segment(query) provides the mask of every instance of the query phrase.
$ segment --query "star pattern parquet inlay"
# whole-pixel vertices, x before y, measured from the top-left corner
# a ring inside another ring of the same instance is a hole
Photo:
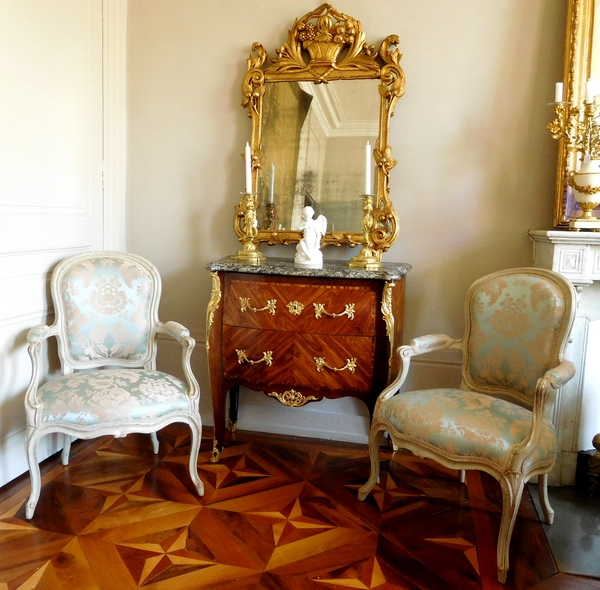
[[[199,458],[199,471],[205,485],[205,497],[196,496],[187,467],[189,440],[185,427],[173,426],[158,433],[161,446],[158,458],[152,454],[149,436],[131,435],[124,439],[74,442],[72,463],[65,469],[52,457],[53,466],[44,483],[34,519],[25,521],[24,504],[30,488],[22,483],[19,492],[0,498],[0,590],[23,590],[27,588],[106,589],[266,589],[309,590],[313,589],[434,590],[438,589],[486,590],[500,587],[495,580],[495,544],[499,522],[499,493],[492,489],[498,484],[486,476],[471,473],[466,486],[459,483],[456,472],[410,455],[388,453],[382,464],[382,479],[365,502],[358,502],[356,492],[369,475],[368,453],[365,447],[237,432],[227,444],[218,464],[210,463],[212,440],[206,432]],[[511,554],[512,563],[506,590],[528,587],[557,573],[538,521],[529,514],[518,519]],[[469,486],[479,486],[485,507],[470,505]],[[534,556],[522,548],[533,540],[537,548]],[[527,496],[523,510],[533,510]]]

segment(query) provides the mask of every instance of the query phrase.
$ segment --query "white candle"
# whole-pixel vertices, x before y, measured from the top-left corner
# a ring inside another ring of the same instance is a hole
[[[245,148],[245,174],[246,194],[252,194],[252,170],[251,149],[247,141]]]
[[[585,85],[585,103],[589,104],[593,103],[596,89],[595,86],[595,79],[589,79]]]
[[[559,82],[557,84],[556,82],[555,93],[555,103],[559,103],[563,102],[563,83]]]
[[[365,149],[365,195],[372,194],[371,163],[372,156],[371,147],[369,141],[367,141]]]
[[[268,198],[268,203],[273,205],[274,201],[274,188],[275,172],[275,168],[274,163],[272,163],[271,168],[270,178],[270,182]]]

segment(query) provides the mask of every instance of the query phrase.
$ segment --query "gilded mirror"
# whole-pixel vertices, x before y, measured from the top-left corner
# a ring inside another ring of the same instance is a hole
[[[582,103],[585,95],[586,81],[590,78],[600,79],[600,18],[595,18],[600,12],[600,0],[569,0],[567,16],[565,57],[564,68],[564,92],[563,97],[567,110]],[[570,222],[581,215],[568,185],[569,173],[578,169],[578,153],[568,149],[566,140],[562,137],[559,142],[554,213],[554,227],[568,230]],[[600,207],[592,212],[594,217],[600,218]]]
[[[398,233],[398,218],[389,197],[390,170],[396,165],[388,139],[390,119],[397,101],[404,93],[404,74],[399,64],[401,55],[397,47],[399,41],[396,35],[387,36],[378,49],[366,42],[360,21],[342,13],[329,4],[324,5],[296,20],[288,35],[288,41],[271,56],[260,43],[254,43],[242,87],[243,102],[251,121],[251,136],[249,141],[251,185],[236,208],[233,228],[244,247],[237,259],[258,263],[263,255],[257,250],[260,244],[293,244],[301,239],[300,219],[303,206],[312,205],[316,215],[323,214],[329,223],[321,245],[363,245],[355,266],[374,268],[381,263],[382,254],[394,243]],[[374,180],[367,185],[369,175]]]

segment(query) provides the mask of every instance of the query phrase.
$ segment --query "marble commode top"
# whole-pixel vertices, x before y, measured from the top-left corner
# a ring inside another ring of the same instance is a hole
[[[375,279],[389,281],[398,280],[405,276],[412,267],[406,263],[383,263],[381,270],[371,270],[350,268],[345,261],[324,261],[323,267],[318,269],[295,266],[293,259],[273,257],[258,265],[253,265],[236,261],[234,257],[227,257],[209,264],[205,268],[213,272],[219,271],[271,275],[325,278],[356,279]]]

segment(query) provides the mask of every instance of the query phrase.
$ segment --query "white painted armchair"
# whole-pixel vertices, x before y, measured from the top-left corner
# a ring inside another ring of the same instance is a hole
[[[105,435],[124,436],[129,433],[151,433],[154,453],[158,453],[157,430],[173,422],[185,422],[191,427],[192,439],[189,461],[190,476],[200,497],[205,492],[196,468],[201,436],[201,422],[199,410],[199,386],[191,370],[190,359],[195,343],[188,330],[176,322],[161,323],[158,319],[158,308],[161,292],[161,280],[157,269],[148,261],[138,256],[121,252],[99,251],[76,255],[61,262],[52,273],[51,291],[56,321],[50,326],[43,325],[32,328],[28,333],[29,351],[33,366],[31,380],[25,397],[27,456],[31,478],[31,494],[26,505],[26,518],[32,518],[40,495],[41,481],[36,448],[42,436],[56,431],[65,435],[62,457],[63,464],[68,464],[71,438],[93,438]],[[156,337],[158,333],[166,334],[181,343],[184,381],[156,369]],[[40,354],[43,341],[52,336],[57,338],[62,375],[40,386],[41,361]]]
[[[563,359],[576,308],[576,294],[570,282],[555,272],[534,268],[522,268],[502,271],[485,276],[474,283],[467,294],[465,308],[465,333],[461,340],[438,334],[417,338],[398,350],[403,365],[399,375],[380,395],[376,403],[369,439],[371,471],[368,481],[359,491],[359,499],[364,500],[379,480],[379,447],[386,430],[395,445],[459,471],[464,482],[464,470],[475,469],[487,472],[500,482],[503,499],[503,508],[497,548],[498,579],[505,582],[509,564],[509,545],[524,485],[533,476],[538,475],[539,493],[546,521],[551,524],[554,514],[547,497],[547,475],[556,460],[557,442],[554,426],[543,416],[550,389],[561,387],[574,376],[574,364]],[[401,392],[413,356],[446,349],[462,350],[462,384],[460,389],[443,388]]]

